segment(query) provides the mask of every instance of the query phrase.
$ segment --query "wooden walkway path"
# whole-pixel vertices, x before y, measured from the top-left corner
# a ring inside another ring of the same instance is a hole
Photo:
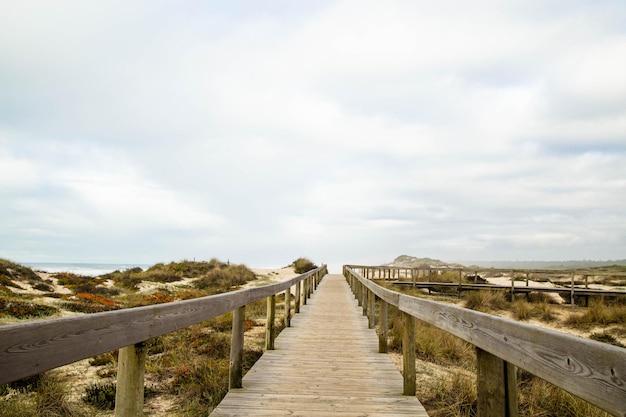
[[[428,416],[416,396],[403,396],[403,379],[387,354],[378,353],[378,339],[374,329],[368,329],[367,318],[363,316],[343,275],[326,275],[317,290],[291,321],[291,327],[284,329],[275,341],[275,350],[265,352],[243,379],[243,388],[231,390],[211,414],[212,417],[235,416],[320,416],[361,417]]]

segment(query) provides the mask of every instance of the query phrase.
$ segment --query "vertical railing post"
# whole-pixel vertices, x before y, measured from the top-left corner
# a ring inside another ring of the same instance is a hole
[[[275,302],[276,296],[272,295],[267,298],[267,314],[266,337],[266,350],[274,350],[275,328]]]
[[[301,281],[296,282],[295,291],[295,297],[294,306],[295,312],[296,314],[300,312],[301,298]]]
[[[416,393],[416,367],[415,363],[416,359],[415,348],[415,318],[408,313],[402,312],[402,315],[404,326],[402,347],[403,355],[403,395],[410,395],[414,396]]]
[[[367,316],[368,316],[368,298],[370,294],[369,293],[369,289],[363,285],[362,286],[363,295],[362,306],[362,315]]]
[[[388,347],[387,343],[388,335],[388,305],[386,301],[382,299],[379,299],[379,353],[387,353]]]
[[[147,347],[144,342],[132,345],[119,349],[118,364],[117,383],[115,403],[115,417],[135,417],[143,415],[144,388],[145,360]]]
[[[291,311],[291,287],[290,287],[286,290],[285,295],[285,314],[284,321],[285,327],[290,327]]]
[[[229,379],[229,389],[238,388],[242,388],[243,368],[243,356],[244,334],[245,305],[233,311],[232,334],[230,356]]]
[[[477,347],[477,379],[478,413],[479,417],[518,417],[517,400],[517,389],[516,372],[515,367],[502,359],[494,355]]]
[[[515,280],[514,281],[515,275],[515,273],[513,269],[511,272],[511,302],[515,301],[515,294],[514,296],[515,288],[515,284],[514,286]]]
[[[375,310],[376,296],[371,290],[368,297],[369,299],[368,316],[369,328],[371,329],[375,327],[376,323],[376,315]]]
[[[570,300],[571,308],[574,308],[575,304],[575,299],[574,297],[575,293],[574,288],[575,276],[573,272],[571,274],[571,279],[570,296]]]

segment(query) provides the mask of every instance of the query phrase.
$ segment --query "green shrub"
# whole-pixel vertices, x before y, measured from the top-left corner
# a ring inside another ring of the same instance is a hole
[[[195,280],[193,284],[196,288],[204,290],[209,289],[213,290],[216,292],[222,292],[230,290],[233,287],[242,285],[256,278],[253,272],[243,265],[231,265],[224,268],[216,268],[212,269],[203,276]]]
[[[48,292],[53,292],[54,290],[54,288],[48,284],[41,282],[43,283],[38,283],[34,285],[33,284],[33,289]]]
[[[74,312],[91,314],[92,313],[96,313],[114,310],[118,308],[95,303],[83,301],[68,301],[60,304],[60,307],[66,310]]]
[[[301,258],[296,259],[292,264],[296,273],[298,274],[302,274],[314,269],[318,268],[317,267],[313,262],[306,258],[301,257]]]
[[[81,417],[86,415],[75,404],[71,403],[67,397],[68,388],[66,383],[62,382],[55,372],[49,372],[32,377],[9,384],[14,386],[16,391],[10,395],[0,398],[0,417]]]
[[[115,407],[116,384],[109,382],[103,383],[92,383],[85,388],[85,392],[83,396],[83,401],[101,410],[113,410]]]
[[[41,281],[41,279],[31,268],[9,261],[5,259],[0,259],[0,282],[4,285],[13,286],[4,282],[4,280],[13,280],[22,281],[26,282],[33,283]]]
[[[113,363],[116,359],[112,352],[108,352],[98,355],[97,355],[89,360],[89,364],[92,366],[101,366]]]
[[[619,341],[616,337],[605,331],[606,332],[598,333],[592,333],[589,337],[590,339],[620,347],[626,347],[625,345],[620,342]]]
[[[19,319],[28,318],[49,316],[55,314],[59,311],[56,307],[44,305],[12,299],[0,297],[0,317],[4,315],[14,317]]]

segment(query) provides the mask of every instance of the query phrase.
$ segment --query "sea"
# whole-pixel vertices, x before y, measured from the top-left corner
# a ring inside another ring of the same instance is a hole
[[[37,271],[41,271],[51,273],[68,272],[85,276],[98,276],[112,272],[117,270],[122,271],[132,268],[139,267],[144,270],[152,266],[148,264],[133,264],[125,263],[121,264],[105,263],[38,263],[21,262],[22,265],[27,266]]]

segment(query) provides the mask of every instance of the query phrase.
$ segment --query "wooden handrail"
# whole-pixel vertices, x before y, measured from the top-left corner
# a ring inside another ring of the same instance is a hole
[[[9,382],[39,373],[106,352],[137,344],[147,340],[209,319],[239,308],[245,305],[282,292],[311,277],[326,274],[326,265],[286,281],[261,287],[240,290],[189,300],[85,315],[74,317],[52,319],[0,326],[0,384]]]
[[[401,311],[450,333],[501,359],[507,363],[521,368],[551,383],[616,416],[626,416],[626,349],[487,314],[447,304],[410,296],[386,289],[363,277],[349,266],[344,266],[344,275],[349,281],[356,282],[386,302],[397,307]]]

